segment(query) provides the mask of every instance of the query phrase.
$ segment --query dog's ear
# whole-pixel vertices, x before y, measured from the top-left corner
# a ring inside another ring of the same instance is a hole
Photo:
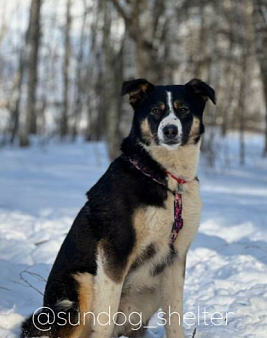
[[[206,101],[209,99],[214,103],[212,104],[216,104],[216,97],[214,89],[212,88],[207,84],[199,79],[192,79],[185,85],[190,91],[199,96],[205,101]]]
[[[142,79],[138,79],[127,81],[125,81],[122,86],[121,95],[124,95],[129,94],[129,96],[130,104],[134,107],[140,103],[144,101],[151,91],[153,91],[155,86],[145,79],[141,78]]]

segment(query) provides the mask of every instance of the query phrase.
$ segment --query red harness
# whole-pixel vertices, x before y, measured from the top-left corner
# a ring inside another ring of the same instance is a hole
[[[137,160],[136,159],[132,159],[129,157],[128,159],[132,165],[146,176],[150,178],[157,183],[164,186],[165,187],[174,195],[174,220],[172,230],[170,236],[169,245],[172,247],[178,235],[179,231],[183,228],[182,207],[182,200],[183,184],[187,183],[187,181],[183,179],[177,177],[168,171],[166,171],[166,174],[173,178],[173,179],[177,181],[178,185],[175,191],[174,192],[169,189],[166,182],[163,182],[157,179],[144,168],[141,168]]]

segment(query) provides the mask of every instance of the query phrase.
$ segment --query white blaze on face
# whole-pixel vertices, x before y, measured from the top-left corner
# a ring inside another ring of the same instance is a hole
[[[162,145],[167,147],[168,148],[172,148],[180,144],[180,142],[177,143],[177,145],[176,144],[169,146],[171,145],[164,144],[165,139],[164,136],[163,132],[163,128],[168,125],[175,125],[178,129],[178,133],[177,138],[180,139],[182,134],[182,125],[180,119],[175,115],[173,106],[172,97],[172,93],[168,91],[166,92],[167,96],[167,104],[169,112],[168,116],[165,117],[160,123],[158,129],[158,138],[161,143],[162,141]]]

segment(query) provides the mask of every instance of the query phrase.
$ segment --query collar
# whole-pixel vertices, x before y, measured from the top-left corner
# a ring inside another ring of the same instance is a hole
[[[173,225],[169,240],[169,245],[173,250],[173,245],[178,235],[179,231],[183,228],[182,207],[182,197],[181,193],[183,190],[183,184],[187,183],[187,181],[178,177],[177,177],[168,171],[165,171],[166,175],[171,177],[177,181],[178,185],[175,191],[169,190],[166,179],[160,179],[148,168],[144,166],[136,159],[128,157],[129,162],[138,170],[146,176],[150,178],[157,183],[163,186],[174,195],[174,218]]]
[[[157,183],[163,186],[168,190],[169,190],[174,196],[176,191],[181,192],[183,191],[183,184],[188,183],[188,181],[184,179],[178,177],[173,174],[169,171],[165,169],[165,177],[158,175],[148,167],[143,165],[137,158],[129,157],[128,158],[129,162],[138,170],[144,174],[146,176],[150,178]],[[168,188],[167,179],[166,181],[166,176],[169,176],[175,180],[178,184],[177,189],[174,191]]]
[[[137,158],[129,157],[128,158],[129,162],[138,170],[146,176],[150,178],[157,183],[167,188],[167,184],[166,177],[163,177],[150,169],[148,166],[144,166]]]

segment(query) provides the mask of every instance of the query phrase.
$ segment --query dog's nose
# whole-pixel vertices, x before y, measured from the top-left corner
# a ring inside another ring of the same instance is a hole
[[[177,136],[178,132],[178,130],[177,126],[173,125],[168,125],[164,127],[162,131],[163,131],[164,136],[169,139],[173,139]]]

